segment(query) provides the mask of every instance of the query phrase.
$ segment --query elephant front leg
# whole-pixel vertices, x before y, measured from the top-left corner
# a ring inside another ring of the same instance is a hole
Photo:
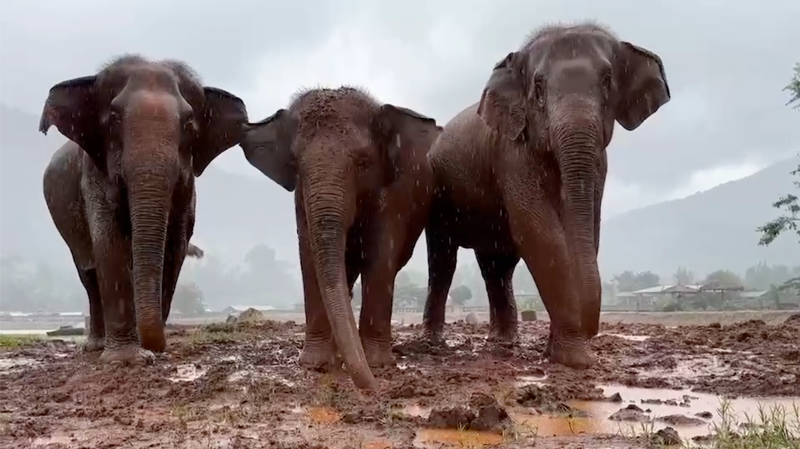
[[[534,204],[529,200],[532,196],[523,197],[519,195],[514,203],[507,202],[512,233],[519,252],[533,276],[550,318],[550,335],[548,345],[548,355],[552,362],[579,369],[585,368],[594,364],[594,357],[587,351],[586,340],[581,324],[581,306],[575,286],[575,275],[563,227],[553,207],[544,202]]]
[[[369,366],[374,368],[394,365],[395,361],[391,351],[392,340],[391,329],[394,283],[397,271],[393,259],[389,257],[378,257],[371,260],[362,275],[362,305],[359,324],[359,332]]]
[[[513,254],[493,254],[476,251],[475,256],[485,282],[490,308],[490,322],[489,341],[501,344],[516,344],[518,336],[518,316],[515,298],[514,299],[512,280],[515,267],[519,261],[519,257]]]
[[[318,283],[304,216],[298,215],[298,238],[300,249],[300,257],[304,296],[304,306],[306,323],[304,343],[298,362],[302,366],[313,370],[328,371],[342,366],[337,356],[337,347],[334,340]]]
[[[428,291],[423,316],[424,337],[431,343],[438,345],[444,344],[443,333],[445,321],[446,302],[457,264],[457,247],[453,245],[444,227],[437,224],[432,220],[431,225],[425,230],[428,255]]]
[[[105,362],[139,365],[151,363],[155,357],[151,351],[143,349],[140,345],[136,328],[136,321],[131,274],[131,260],[130,245],[119,232],[117,226],[105,226],[103,238],[94,243],[94,256],[105,324],[105,347],[100,359]]]

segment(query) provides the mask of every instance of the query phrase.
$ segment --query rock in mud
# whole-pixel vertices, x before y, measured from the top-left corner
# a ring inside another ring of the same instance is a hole
[[[660,445],[669,446],[681,444],[681,440],[679,435],[677,431],[671,427],[667,427],[660,430],[654,435],[653,440],[654,443]]]
[[[526,310],[521,312],[520,317],[521,315],[521,321],[526,322],[530,322],[537,321],[537,316],[536,311],[532,310]]]
[[[436,408],[431,411],[426,424],[431,427],[438,428],[452,429],[467,428],[477,418],[474,412],[464,407],[454,407],[450,408]]]
[[[624,401],[619,393],[615,393],[608,398],[609,401],[615,403],[620,403]]]
[[[510,423],[510,417],[505,408],[500,405],[492,396],[482,393],[477,393],[470,398],[469,407],[456,407],[441,409],[436,408],[431,411],[427,423],[429,427],[456,429],[465,429],[483,431],[491,431],[502,432]]]
[[[647,416],[643,410],[634,404],[631,404],[626,407],[616,412],[609,417],[609,420],[615,421],[636,422],[650,422],[651,418]]]
[[[240,323],[252,323],[264,320],[264,316],[262,312],[253,308],[249,308],[240,314],[237,320]]]
[[[479,320],[476,313],[469,313],[466,317],[465,319],[466,323],[471,324],[479,324]]]
[[[470,427],[471,430],[485,431],[500,431],[510,422],[510,418],[506,410],[497,403],[482,406],[479,408],[477,418],[471,422]]]
[[[551,405],[559,401],[559,398],[552,392],[544,389],[536,385],[527,385],[516,392],[516,401],[520,406],[538,409]]]
[[[712,419],[713,417],[712,413],[707,411],[703,411],[703,412],[696,413],[695,416],[705,419]]]
[[[687,426],[702,425],[706,424],[703,420],[693,417],[677,414],[673,414],[675,415],[670,415],[658,417],[657,420],[675,426]]]

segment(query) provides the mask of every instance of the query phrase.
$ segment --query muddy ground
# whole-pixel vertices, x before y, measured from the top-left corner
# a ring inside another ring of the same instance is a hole
[[[419,326],[396,326],[394,351],[399,365],[379,372],[380,390],[367,395],[354,389],[346,375],[311,372],[296,366],[304,332],[301,324],[271,321],[234,325],[216,324],[171,330],[168,351],[146,368],[100,365],[97,354],[82,354],[74,341],[43,341],[20,347],[0,349],[0,447],[96,448],[109,447],[152,448],[359,448],[464,447],[610,448],[649,447],[654,443],[651,432],[628,432],[634,427],[612,429],[608,424],[629,422],[609,420],[614,411],[636,405],[632,420],[657,422],[677,428],[683,438],[707,433],[715,411],[713,404],[690,405],[700,397],[782,397],[785,403],[800,392],[800,322],[773,324],[752,320],[735,324],[674,327],[652,324],[604,324],[591,345],[600,360],[593,369],[576,371],[541,360],[549,327],[546,322],[521,323],[522,343],[516,348],[499,348],[486,344],[487,324],[454,323],[447,326],[448,348],[433,348],[417,340]]]

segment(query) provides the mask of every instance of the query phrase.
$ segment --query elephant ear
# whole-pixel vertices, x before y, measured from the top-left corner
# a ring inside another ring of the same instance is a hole
[[[514,66],[514,61],[517,56],[517,52],[511,52],[504,59],[496,64],[482,94],[477,112],[485,123],[491,128],[511,141],[517,140],[521,136],[526,125],[527,116],[525,102],[524,83],[521,72]]]
[[[373,118],[372,127],[373,137],[381,151],[379,156],[382,172],[382,185],[388,186],[399,178],[405,166],[405,162],[417,151],[427,152],[442,130],[436,123],[435,119],[428,117],[410,109],[389,104],[384,104],[377,115]]]
[[[64,81],[53,86],[50,90],[44,106],[39,125],[39,131],[46,135],[50,127],[54,126],[66,137],[77,144],[90,156],[97,168],[104,172],[107,170],[102,134],[100,127],[98,109],[95,101],[96,95],[96,76],[92,75]]]
[[[204,87],[205,101],[199,118],[200,140],[192,149],[192,165],[195,176],[200,176],[213,159],[226,150],[236,145],[241,141],[243,133],[243,127],[248,121],[246,106],[240,98],[224,90],[212,87]]]
[[[618,83],[620,95],[616,110],[616,119],[625,129],[631,131],[636,129],[649,117],[670,100],[671,96],[663,64],[660,57],[654,53],[625,41],[621,43],[621,72]]]
[[[284,109],[280,109],[271,116],[259,122],[245,124],[244,129],[244,136],[240,144],[249,163],[286,190],[291,192],[296,188],[297,178],[296,160],[293,150],[293,144],[296,133],[298,122],[291,112]]]

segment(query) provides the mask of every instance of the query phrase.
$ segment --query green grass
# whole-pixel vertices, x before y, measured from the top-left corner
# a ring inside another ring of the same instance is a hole
[[[736,418],[729,401],[723,400],[717,412],[720,419],[718,424],[715,424],[712,433],[715,437],[709,445],[705,446],[715,449],[800,449],[800,406],[795,404],[788,410],[780,405],[759,408],[758,416],[753,417],[745,415],[745,421],[739,422]],[[690,443],[685,443],[684,448],[696,448],[701,446]]]
[[[36,334],[0,334],[0,348],[16,348],[34,344],[44,340],[44,337]]]

